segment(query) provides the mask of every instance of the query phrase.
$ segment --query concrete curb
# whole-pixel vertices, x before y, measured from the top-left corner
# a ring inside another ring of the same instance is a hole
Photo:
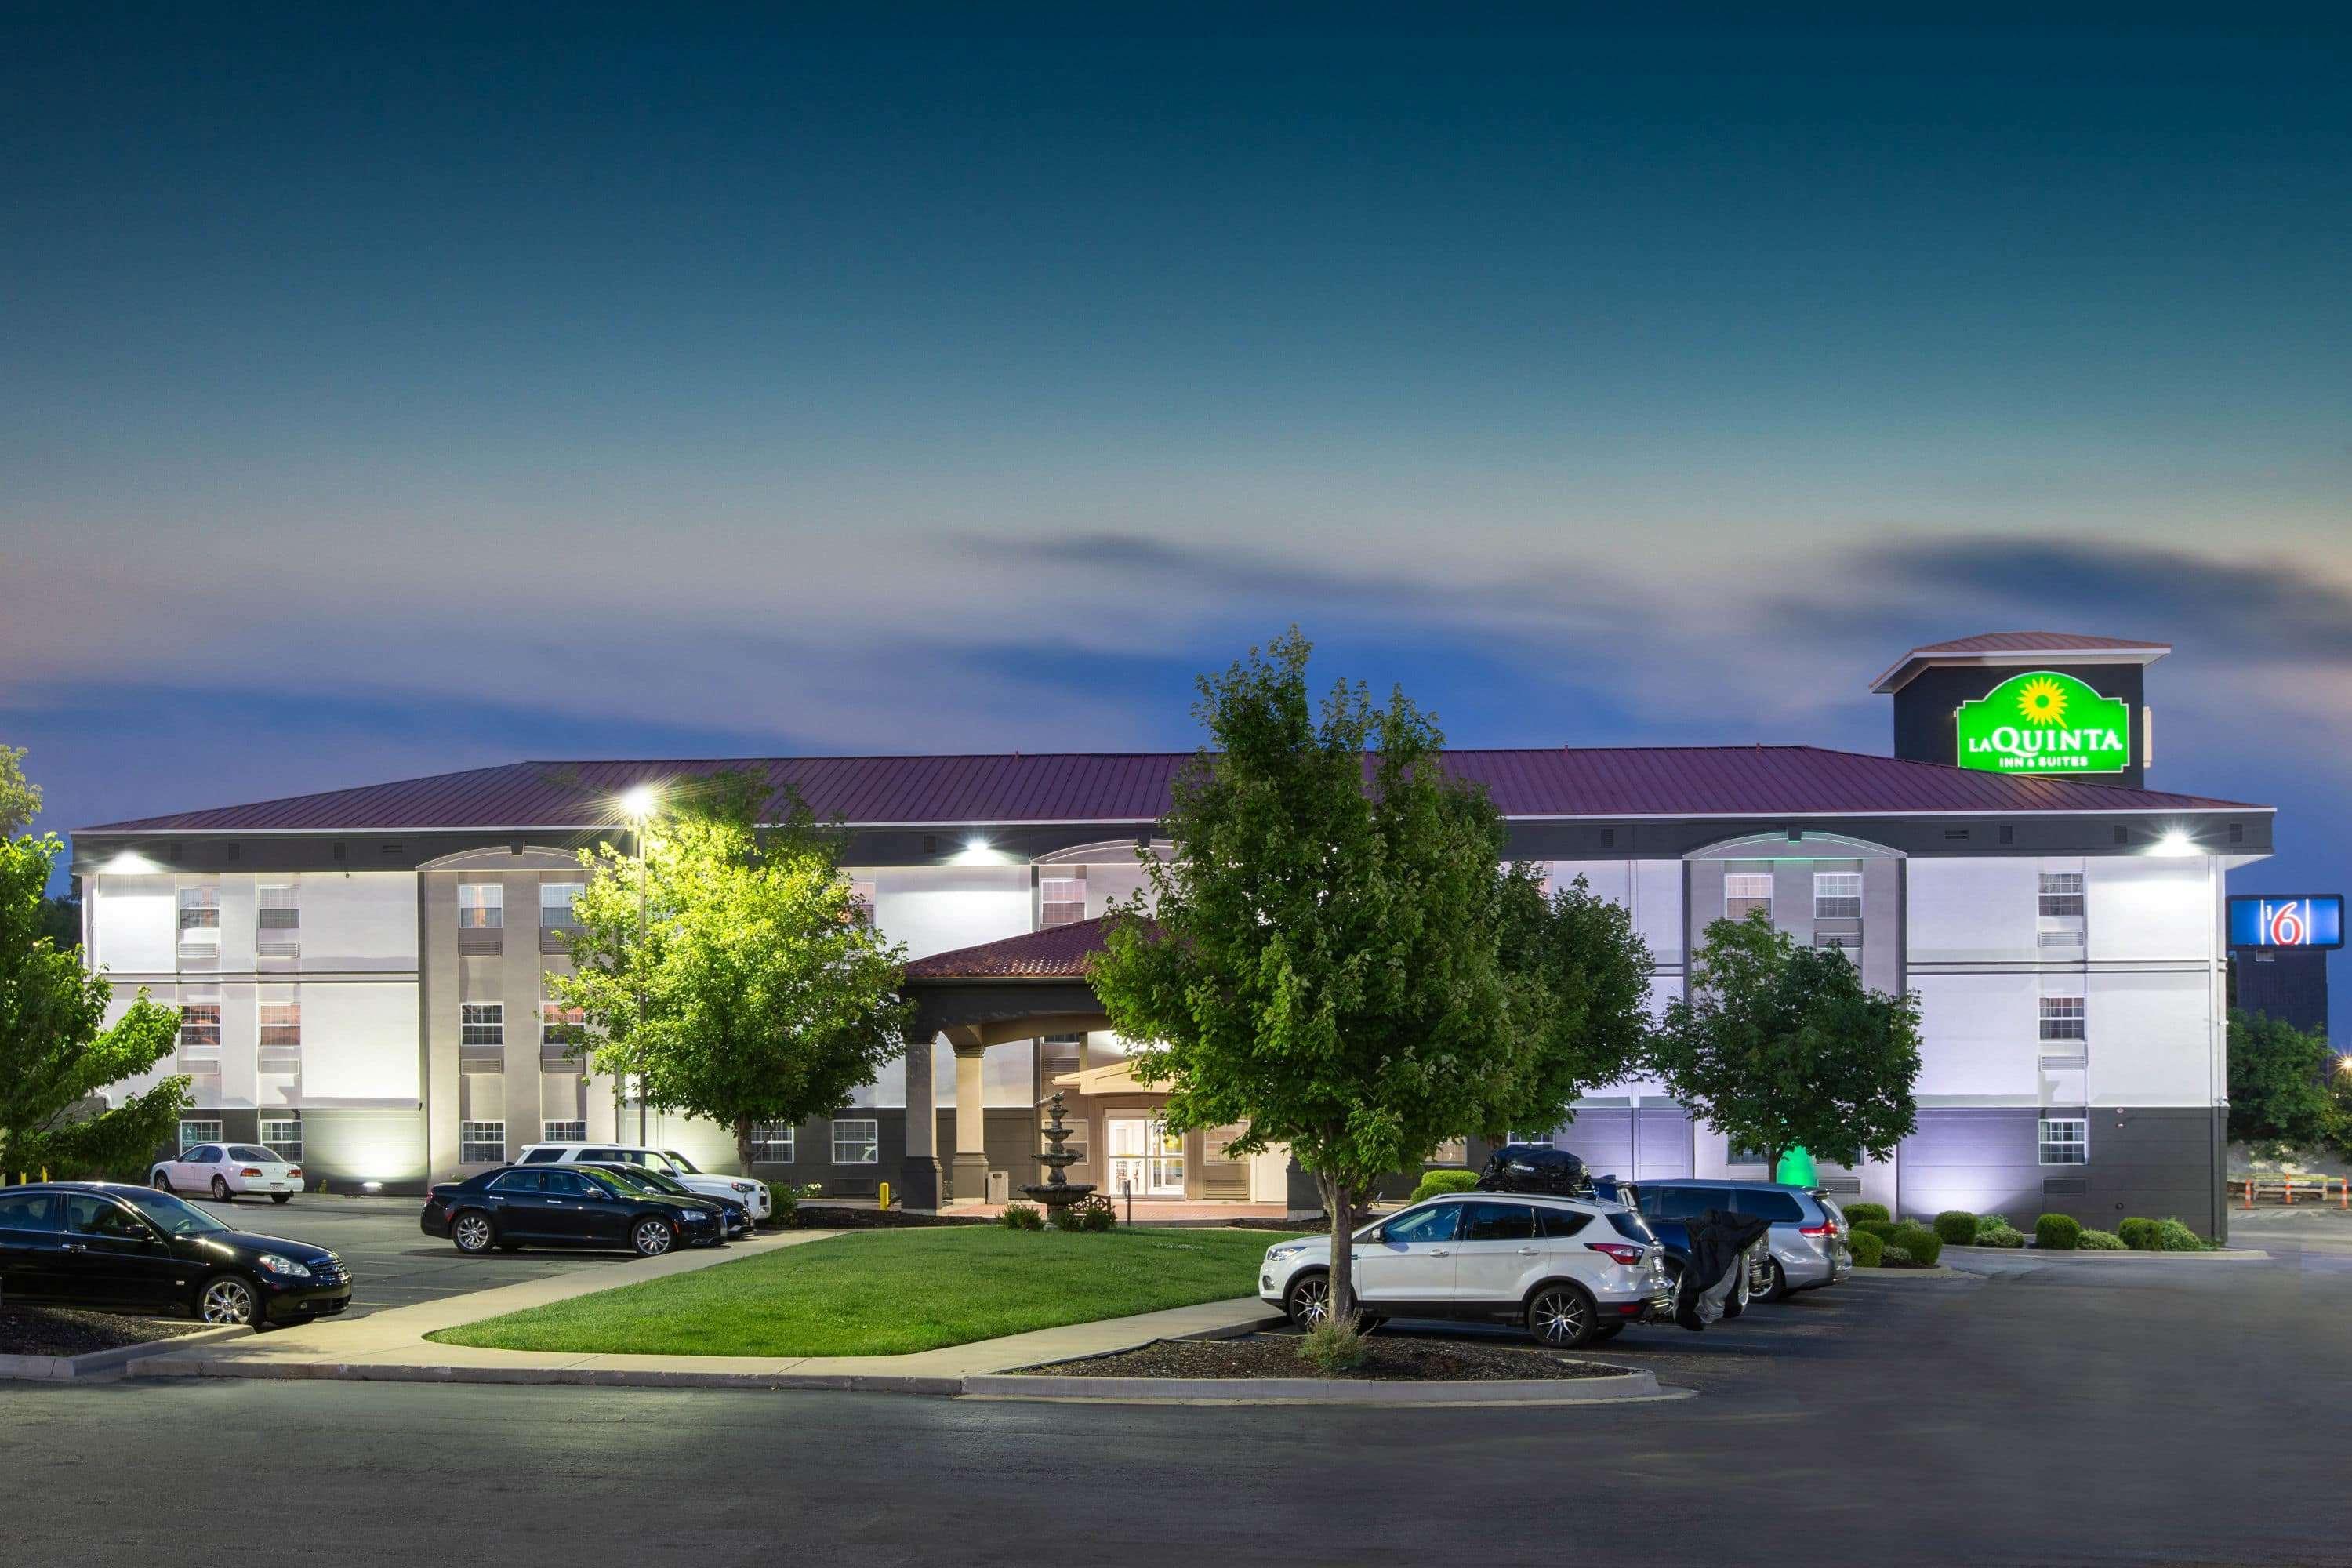
[[[1555,1405],[1689,1397],[1690,1390],[1663,1391],[1653,1372],[1627,1369],[1613,1376],[1585,1380],[1537,1379],[1412,1383],[1312,1378],[1234,1379],[1067,1376],[1046,1374],[972,1375],[962,1379],[962,1394],[968,1398],[1134,1404],[1400,1406]]]
[[[191,1346],[252,1333],[251,1329],[241,1326],[223,1326],[173,1338],[143,1342],[70,1357],[16,1354],[0,1354],[0,1380],[67,1381],[110,1373],[155,1354],[158,1346]]]
[[[1972,1258],[2017,1258],[2046,1263],[2126,1260],[2198,1260],[2216,1262],[2270,1260],[2273,1255],[2263,1250],[2236,1248],[2192,1252],[2119,1251],[1989,1247],[1970,1246],[1946,1246],[1945,1253],[1964,1254]]]

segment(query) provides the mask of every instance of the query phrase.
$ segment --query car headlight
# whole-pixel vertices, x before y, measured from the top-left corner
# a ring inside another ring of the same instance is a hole
[[[1270,1248],[1265,1256],[1270,1260],[1285,1259],[1297,1255],[1305,1251],[1307,1244],[1302,1242],[1280,1245]]]
[[[291,1278],[308,1279],[311,1277],[311,1271],[308,1266],[278,1255],[263,1255],[257,1261],[261,1268],[272,1273]]]
[[[740,1194],[749,1194],[756,1190],[755,1184],[746,1182],[736,1182],[731,1184],[732,1190]]]

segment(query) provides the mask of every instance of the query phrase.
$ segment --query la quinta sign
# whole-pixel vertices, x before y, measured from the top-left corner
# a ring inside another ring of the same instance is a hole
[[[2004,680],[1983,698],[1963,702],[1955,713],[1959,766],[2011,773],[2115,773],[2127,771],[2131,755],[2128,704],[2105,696],[2076,678],[2053,671],[2032,671]]]

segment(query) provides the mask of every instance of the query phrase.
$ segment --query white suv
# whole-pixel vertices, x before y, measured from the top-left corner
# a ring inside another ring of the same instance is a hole
[[[517,1163],[617,1163],[641,1166],[670,1177],[695,1193],[741,1204],[755,1222],[766,1220],[772,1211],[772,1199],[767,1184],[750,1178],[702,1173],[678,1152],[635,1145],[567,1143],[533,1143],[524,1148]]]
[[[1364,1226],[1353,1236],[1352,1276],[1360,1310],[1367,1319],[1467,1317],[1516,1321],[1549,1347],[1568,1348],[1614,1336],[1628,1322],[1671,1310],[1672,1292],[1661,1246],[1639,1215],[1616,1203],[1545,1195],[1474,1192],[1443,1195]],[[1320,1321],[1329,1310],[1329,1238],[1284,1240],[1266,1249],[1258,1294],[1304,1327]]]

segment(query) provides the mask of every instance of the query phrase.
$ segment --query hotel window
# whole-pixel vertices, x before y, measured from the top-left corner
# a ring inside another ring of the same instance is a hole
[[[543,882],[540,889],[540,924],[542,929],[568,929],[575,923],[573,913],[573,901],[584,892],[584,884],[574,882]]]
[[[2039,1161],[2042,1165],[2080,1165],[2087,1163],[2087,1119],[2042,1119],[2039,1122]]]
[[[1814,913],[1815,919],[1859,919],[1862,914],[1863,876],[1858,872],[1820,872],[1813,877]]]
[[[1774,876],[1769,872],[1727,873],[1725,883],[1727,918],[1738,921],[1759,910],[1768,920],[1772,916]]]
[[[585,1009],[566,1007],[558,1000],[541,1000],[541,1017],[542,1044],[557,1044],[569,1047],[578,1045],[584,1037]]]
[[[585,1142],[585,1122],[581,1120],[567,1121],[550,1121],[543,1122],[542,1141],[559,1143],[580,1143]]]
[[[260,1142],[282,1159],[298,1165],[303,1158],[302,1123],[297,1118],[262,1118],[259,1123]]]
[[[832,1158],[835,1164],[878,1164],[878,1123],[873,1119],[835,1120],[832,1123]]]
[[[179,1122],[179,1152],[184,1154],[191,1148],[199,1144],[221,1141],[224,1135],[222,1123],[219,1120],[184,1119]]]
[[[221,1044],[221,1006],[217,1000],[183,1002],[180,1005],[180,1026],[178,1043],[181,1051],[207,1050],[216,1055]]]
[[[1467,1164],[1468,1153],[1466,1138],[1453,1138],[1440,1142],[1430,1155],[1428,1163],[1433,1165],[1463,1166]]]
[[[1858,963],[1861,947],[1861,937],[1853,933],[1831,932],[1816,932],[1813,944],[1816,948],[1841,952],[1851,962]]]
[[[1766,1164],[1766,1154],[1763,1150],[1732,1140],[1727,1143],[1726,1163],[1732,1166],[1752,1165],[1760,1166]]]
[[[504,1121],[467,1121],[461,1122],[461,1163],[502,1163],[506,1158]]]
[[[219,891],[216,884],[200,885],[178,889],[178,926],[181,942],[217,942],[220,921]]]
[[[494,883],[460,884],[457,889],[458,903],[458,925],[460,930],[493,930],[503,928],[503,884]]]
[[[2039,1038],[2043,1041],[2082,1041],[2086,1039],[2084,1006],[2084,999],[2078,996],[2046,997],[2040,998]]]
[[[2062,873],[2040,873],[2039,913],[2042,918],[2082,917],[2085,914],[2084,875],[2078,872]]]
[[[265,1047],[299,1047],[301,1044],[301,1012],[299,1001],[278,1003],[265,1003],[259,1005],[259,1026],[258,1046]]]
[[[1079,921],[1086,918],[1087,887],[1084,876],[1041,877],[1039,881],[1040,929],[1049,929]]]
[[[293,884],[260,884],[257,889],[257,952],[259,958],[299,958],[300,921],[298,888]]]
[[[479,1004],[461,1004],[460,1044],[464,1046],[503,1046],[503,1003]]]
[[[876,888],[872,879],[853,879],[849,883],[848,916],[852,923],[871,928],[875,924]]]
[[[766,1123],[754,1127],[751,1146],[751,1156],[754,1163],[789,1164],[795,1161],[795,1127],[786,1124]]]

